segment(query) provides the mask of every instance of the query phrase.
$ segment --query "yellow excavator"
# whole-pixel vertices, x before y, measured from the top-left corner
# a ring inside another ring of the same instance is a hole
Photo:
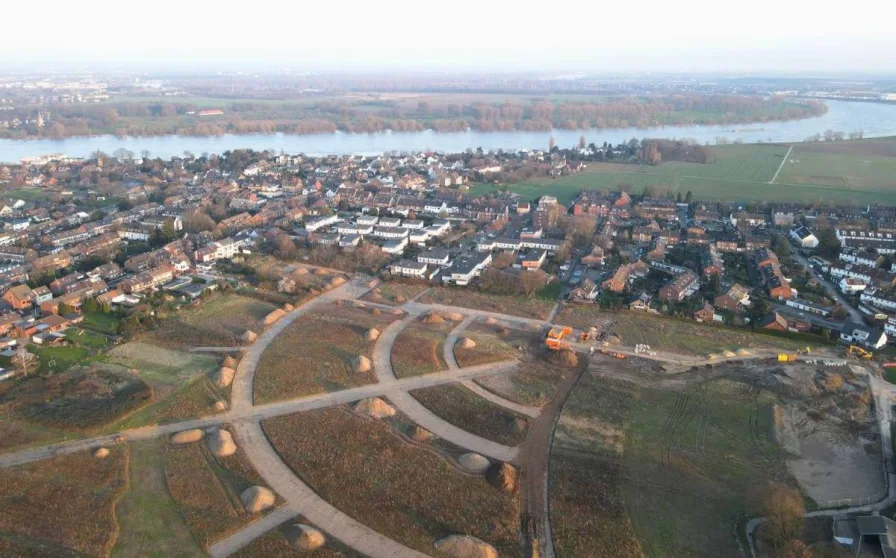
[[[848,348],[846,353],[847,357],[854,357],[863,360],[869,360],[873,358],[873,353],[862,348],[851,344]]]

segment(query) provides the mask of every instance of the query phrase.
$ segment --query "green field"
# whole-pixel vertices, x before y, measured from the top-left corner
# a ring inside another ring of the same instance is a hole
[[[774,184],[770,183],[788,151],[787,145],[734,145],[713,147],[714,160],[708,164],[669,162],[656,166],[634,165],[619,163],[591,163],[586,170],[578,174],[554,180],[548,179],[507,185],[509,190],[531,200],[545,194],[554,195],[564,204],[573,200],[581,190],[618,189],[625,184],[631,192],[639,194],[649,187],[656,187],[676,194],[691,191],[695,199],[711,201],[752,201],[857,204],[874,203],[896,205],[896,168],[896,156],[890,155],[883,146],[890,144],[896,147],[896,138],[887,139],[834,142],[819,144],[796,144],[788,160],[799,159],[800,163],[785,163]],[[495,185],[473,184],[471,194],[483,194],[497,190]]]

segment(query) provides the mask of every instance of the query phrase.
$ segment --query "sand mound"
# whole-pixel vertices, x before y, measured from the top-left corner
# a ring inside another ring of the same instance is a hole
[[[727,350],[723,353],[726,358],[736,357],[735,356],[737,355],[735,353],[729,350]]]
[[[432,312],[423,317],[422,322],[428,324],[440,324],[445,322],[444,318],[436,313]]]
[[[298,268],[294,271],[294,274],[299,275],[305,275],[309,273],[307,269],[302,267]]]
[[[497,323],[497,321],[496,319],[492,317],[488,317],[487,319],[486,317],[485,323],[489,325],[493,325]]]
[[[212,434],[208,437],[207,442],[210,451],[217,457],[226,457],[236,453],[237,447],[233,440],[231,433],[226,430],[219,430]]]
[[[467,453],[462,455],[458,459],[458,463],[465,469],[473,473],[482,474],[486,473],[490,465],[489,459],[477,453]]]
[[[568,350],[561,350],[552,352],[549,359],[552,363],[567,367],[575,367],[578,363],[578,356],[574,351]]]
[[[392,311],[392,314],[396,316],[400,316],[403,315],[404,312],[401,310],[397,309]]]
[[[103,459],[106,458],[110,454],[110,450],[109,449],[104,447],[100,447],[94,452],[93,456],[99,459]]]
[[[376,300],[381,300],[384,298],[383,297],[380,293],[375,291],[370,296],[371,299]]]
[[[250,330],[247,330],[241,335],[240,340],[245,343],[253,343],[258,337],[256,333]]]
[[[605,342],[610,345],[616,345],[621,343],[621,339],[619,336],[615,335],[610,335],[606,337]]]
[[[287,313],[282,310],[278,308],[271,312],[264,318],[263,323],[266,327],[274,323],[280,319]]]
[[[419,426],[414,425],[416,426],[412,426],[409,434],[411,439],[417,442],[424,443],[429,441],[433,438],[433,434],[429,431]]]
[[[204,431],[200,429],[193,429],[189,430],[183,431],[173,434],[170,440],[174,445],[193,443],[202,439],[204,435]]]
[[[403,303],[407,301],[407,299],[405,296],[399,295],[394,298],[395,302],[399,303]]]
[[[737,355],[742,356],[749,356],[751,353],[747,350],[742,348],[737,350]]]
[[[365,332],[364,336],[365,340],[372,341],[377,340],[380,335],[380,331],[375,328],[371,328]]]
[[[521,434],[526,432],[528,429],[528,422],[524,419],[520,417],[516,417],[512,419],[511,428],[513,432]]]
[[[309,292],[310,295],[315,296],[319,295],[321,294],[321,290],[317,288],[310,288],[308,292]]]
[[[361,355],[352,359],[351,363],[351,367],[354,373],[358,373],[369,372],[372,368],[372,364],[369,358]]]
[[[501,336],[506,336],[510,334],[510,330],[506,327],[502,327],[497,330],[497,333]]]
[[[476,342],[472,339],[468,337],[464,337],[459,340],[458,345],[462,348],[467,349],[471,349],[477,346]]]
[[[285,303],[282,308],[284,311],[289,312],[295,309],[294,305],[293,305],[289,303]]]
[[[232,368],[235,369],[238,363],[236,359],[229,355],[224,358],[224,359],[222,363],[222,367]]]
[[[326,285],[326,289],[332,289],[340,286],[346,283],[345,279],[340,277],[336,277],[328,281]]]
[[[327,275],[330,273],[325,269],[321,268],[317,268],[314,270],[314,274],[319,275]]]
[[[291,546],[298,549],[306,551],[313,551],[322,547],[326,541],[324,534],[320,530],[305,524],[298,523],[288,527],[283,534]]]
[[[213,380],[216,386],[223,388],[230,386],[234,378],[235,374],[235,370],[227,367],[223,367],[215,373],[213,377]]]
[[[513,493],[516,491],[518,484],[518,472],[516,468],[508,463],[497,463],[490,467],[486,475],[487,481],[495,488],[504,492]]]
[[[451,312],[453,313],[448,313],[444,315],[445,318],[451,321],[462,321],[464,318],[463,314],[456,312]]]
[[[439,552],[444,554],[450,558],[498,558],[498,552],[493,546],[477,538],[471,536],[457,535],[453,535],[436,542],[434,546]]]
[[[249,513],[258,513],[272,507],[275,503],[275,495],[270,489],[258,486],[253,486],[243,491],[240,497],[243,504]]]
[[[213,408],[216,412],[221,412],[227,410],[227,404],[225,401],[219,400],[214,403]]]
[[[354,411],[358,414],[378,419],[395,416],[396,410],[382,399],[377,397],[373,397],[359,401],[354,407]]]
[[[380,309],[376,308],[374,308],[371,312],[372,315],[378,316],[382,313]]]

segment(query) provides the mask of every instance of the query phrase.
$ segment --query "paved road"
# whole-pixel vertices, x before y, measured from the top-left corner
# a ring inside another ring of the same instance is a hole
[[[207,552],[214,558],[221,558],[231,555],[266,533],[298,515],[298,513],[288,505],[282,505],[261,518],[245,526],[236,532],[210,546]]]
[[[791,145],[788,150],[784,157],[784,158],[772,178],[769,182],[769,184],[774,184],[776,181],[779,174],[788,160],[793,148],[793,145]]]
[[[495,459],[509,462],[515,460],[519,449],[491,441],[460,429],[434,414],[406,392],[395,392],[389,396],[390,402],[414,422],[438,436],[459,446]],[[418,318],[419,312],[412,308],[405,308],[410,313],[406,318],[392,323],[382,332],[374,347],[373,356],[373,365],[379,382],[386,384],[397,381],[391,362],[392,347],[400,332]],[[492,368],[493,364],[484,366]]]
[[[190,348],[190,352],[202,352],[225,353],[242,352],[247,350],[251,347],[243,346],[233,346],[229,347],[223,346],[199,346]]]
[[[541,408],[520,404],[502,397],[484,388],[472,380],[461,381],[462,385],[479,396],[495,404],[526,416],[537,417],[541,412]],[[474,315],[469,315],[450,332],[443,345],[443,357],[450,370],[456,370],[460,368],[456,359],[454,352],[459,336],[478,318]]]
[[[844,296],[841,292],[838,287],[816,272],[809,264],[808,259],[795,248],[791,253],[810,274],[818,280],[832,298],[838,302],[849,314],[852,321],[859,324],[864,323],[864,317]]]

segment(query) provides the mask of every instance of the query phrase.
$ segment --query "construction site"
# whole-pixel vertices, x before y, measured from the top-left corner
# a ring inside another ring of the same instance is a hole
[[[797,491],[808,514],[845,513],[860,506],[883,507],[892,499],[887,464],[892,458],[889,415],[891,394],[869,352],[856,347],[811,347],[788,341],[717,336],[713,346],[704,335],[700,352],[629,330],[628,317],[604,312],[585,319],[562,305],[551,311],[552,320],[426,302],[426,290],[386,289],[372,277],[356,276],[294,306],[268,307],[232,325],[212,312],[214,326],[236,340],[228,347],[177,347],[222,360],[203,376],[215,407],[191,416],[136,414],[146,421],[131,429],[134,418],[105,419],[111,427],[65,441],[23,444],[0,455],[1,504],[19,518],[36,496],[33,487],[71,459],[90,463],[97,478],[115,488],[100,505],[115,529],[94,533],[100,545],[77,543],[77,529],[93,532],[64,507],[48,508],[41,520],[71,526],[52,534],[19,528],[16,521],[0,522],[3,553],[15,555],[49,549],[101,556],[142,554],[148,541],[169,531],[180,555],[243,556],[299,555],[312,550],[324,555],[491,557],[496,556],[770,556],[762,542],[762,511],[755,498],[770,482]],[[78,488],[59,476],[60,493],[76,495]],[[136,347],[117,354],[134,362]]]

